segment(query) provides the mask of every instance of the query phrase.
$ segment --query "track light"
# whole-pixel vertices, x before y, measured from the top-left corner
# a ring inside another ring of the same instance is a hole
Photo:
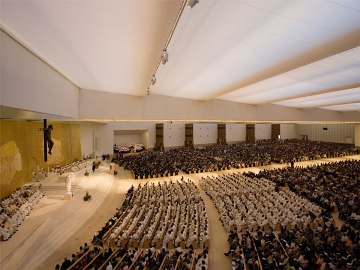
[[[197,4],[199,3],[199,0],[188,0],[187,3],[187,7],[188,5],[191,9],[192,8]]]
[[[167,53],[166,49],[164,49],[162,55],[161,60],[163,65],[165,65],[167,63],[168,59],[168,51]]]
[[[153,86],[156,82],[156,78],[155,73],[152,77],[151,82],[151,83]]]

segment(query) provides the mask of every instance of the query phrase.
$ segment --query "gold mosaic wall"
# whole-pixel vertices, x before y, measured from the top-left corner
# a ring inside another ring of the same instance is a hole
[[[43,151],[43,132],[37,130],[43,127],[42,121],[31,122],[7,120],[0,120],[0,198],[2,199],[9,195],[17,188],[31,181],[33,172],[40,168],[46,169],[50,166],[57,164],[67,164],[75,160],[81,159],[80,129],[80,125],[76,124],[67,124],[48,121],[48,125],[52,124],[54,128],[52,132],[52,139],[54,142],[54,146],[52,150],[52,155],[48,155],[48,161],[44,163]]]

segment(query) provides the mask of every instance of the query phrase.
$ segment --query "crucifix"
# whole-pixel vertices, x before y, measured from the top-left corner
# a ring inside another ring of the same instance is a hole
[[[53,126],[51,125],[47,126],[47,121],[45,118],[43,121],[43,128],[38,129],[38,131],[43,131],[44,135],[44,160],[46,163],[47,159],[47,154],[51,155],[52,153],[51,151],[54,145],[54,143],[51,138],[51,131],[53,130]]]

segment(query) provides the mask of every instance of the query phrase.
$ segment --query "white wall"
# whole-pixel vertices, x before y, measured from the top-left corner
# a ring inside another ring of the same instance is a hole
[[[280,135],[282,140],[289,139],[293,139],[297,138],[296,131],[296,125],[294,124],[280,124]]]
[[[149,136],[148,138],[149,131],[146,131],[142,133],[141,136],[141,140],[145,147],[146,148],[148,148],[149,143],[148,145],[148,143],[149,139],[148,141]]]
[[[113,145],[115,144],[114,133],[115,130],[145,130],[144,134],[140,135],[140,140],[142,141],[146,148],[153,148],[155,144],[155,122],[112,122],[110,123],[104,123],[82,124],[80,125],[81,129],[81,136],[82,154],[92,153],[93,151],[92,143],[89,142],[92,141],[92,136],[98,140],[98,144],[99,148],[95,150],[95,155],[109,154],[113,154]]]
[[[121,145],[127,145],[127,146],[133,143],[140,143],[145,145],[146,142],[143,142],[143,138],[142,134],[123,134],[121,135],[114,135],[114,144]]]
[[[335,124],[331,125],[319,124],[302,124],[300,125],[296,125],[297,138],[301,139],[301,135],[307,135],[309,140],[316,141],[332,142],[339,143],[350,143],[355,144],[354,137],[354,125],[350,124]],[[327,127],[327,130],[322,129]]]
[[[182,120],[191,122],[211,120],[221,121],[276,121],[280,120],[293,121],[359,121],[360,117],[360,112],[337,112],[328,110],[316,109],[298,109],[275,105],[250,105],[221,100],[198,101],[187,99],[152,94],[146,97],[142,97],[80,89],[79,117],[87,119],[110,119],[133,120],[142,120],[163,121]]]
[[[78,118],[79,89],[72,83],[46,64],[36,56],[23,47],[2,31],[0,31],[1,37],[1,53],[0,66],[1,88],[0,98],[1,105],[16,108],[38,112],[68,117]]]
[[[271,139],[271,124],[255,124],[255,140],[266,140]]]
[[[226,124],[226,139],[227,143],[238,142],[246,141],[246,124]]]
[[[89,156],[94,154],[94,124],[90,123],[81,123],[80,126],[80,139],[82,156],[85,157]]]
[[[175,147],[184,146],[185,136],[185,123],[173,123],[167,122],[169,123],[164,123],[164,147],[166,148],[171,147]]]
[[[217,144],[217,138],[218,132],[217,130],[218,126],[217,124],[209,123],[194,123],[193,126],[193,131],[194,145]]]

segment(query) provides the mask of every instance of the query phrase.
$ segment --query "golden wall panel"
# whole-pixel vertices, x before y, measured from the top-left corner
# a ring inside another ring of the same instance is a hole
[[[43,150],[43,132],[37,130],[43,127],[42,121],[31,122],[7,120],[0,120],[0,197],[1,199],[12,193],[16,188],[20,187],[26,183],[31,182],[33,172],[40,168],[46,169],[50,166],[57,164],[67,164],[75,160],[81,159],[80,129],[80,125],[76,124],[69,124],[50,122],[47,124],[52,124],[54,128],[52,132],[52,140],[54,141],[53,154],[48,156],[48,161],[44,163]]]

